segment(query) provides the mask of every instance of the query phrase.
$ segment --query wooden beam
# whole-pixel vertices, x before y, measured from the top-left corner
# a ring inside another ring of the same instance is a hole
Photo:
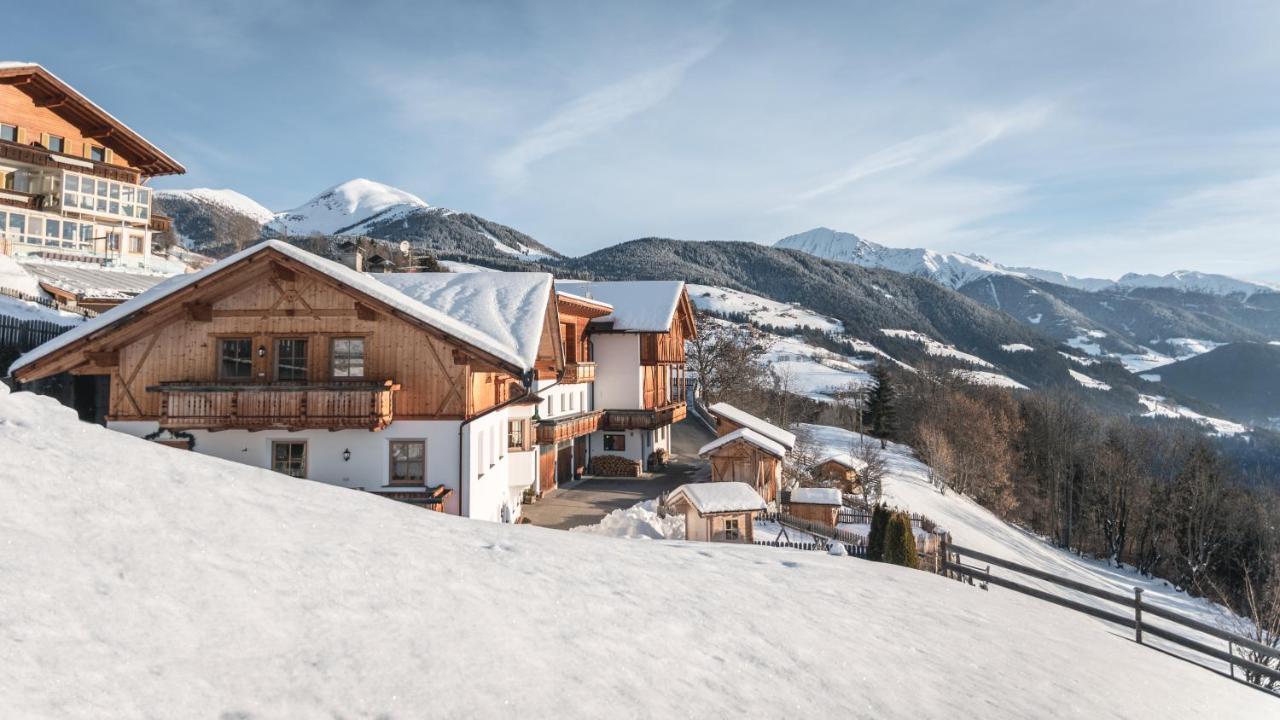
[[[61,106],[66,103],[67,99],[65,95],[61,94],[55,94],[42,98],[36,99],[32,102],[36,108],[56,108]]]
[[[188,320],[199,322],[211,322],[213,319],[213,308],[211,303],[207,302],[197,302],[189,302],[184,304]]]
[[[91,128],[83,133],[85,138],[98,140],[111,137],[113,134],[115,129],[109,126],[102,126]]]
[[[92,351],[85,353],[86,357],[91,365],[102,368],[119,366],[119,351]]]
[[[372,308],[362,303],[357,302],[355,305],[355,313],[358,320],[367,321],[376,321],[378,318],[378,313]]]
[[[297,276],[296,272],[292,269],[274,261],[271,265],[273,279],[281,281],[286,281],[291,282],[295,280]]]

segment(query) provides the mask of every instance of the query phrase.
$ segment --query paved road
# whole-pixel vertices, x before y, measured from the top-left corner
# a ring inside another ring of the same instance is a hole
[[[672,449],[674,458],[665,471],[642,478],[589,478],[572,487],[551,492],[535,503],[524,507],[523,514],[532,524],[560,529],[596,523],[612,510],[626,508],[691,481],[703,478],[707,472],[706,462],[696,457],[696,450],[715,436],[695,419],[690,418],[672,426]]]

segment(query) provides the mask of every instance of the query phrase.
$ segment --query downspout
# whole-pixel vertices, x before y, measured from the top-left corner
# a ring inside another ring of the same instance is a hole
[[[465,477],[463,457],[464,443],[463,439],[464,431],[469,424],[490,414],[506,408],[528,397],[531,393],[530,389],[535,375],[535,370],[528,370],[521,379],[524,389],[523,393],[493,407],[468,419],[464,419],[460,424],[458,436],[459,466],[458,484],[459,492],[459,515],[462,516],[462,504],[465,497]]]

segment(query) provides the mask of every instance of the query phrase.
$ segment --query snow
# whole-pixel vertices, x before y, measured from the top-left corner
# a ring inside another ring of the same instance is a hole
[[[1011,592],[983,591],[927,573],[821,553],[715,543],[623,542],[595,535],[460,519],[354,491],[163,447],[82,422],[53,400],[20,392],[0,400],[0,506],[10,509],[0,521],[0,607],[6,608],[0,642],[0,703],[8,717],[563,717],[797,716],[1044,718],[1089,717],[1265,717],[1275,712],[1275,697],[1132,642],[1124,631]],[[820,652],[834,638],[857,638],[858,653]]]
[[[69,325],[78,323],[84,320],[83,316],[6,295],[0,295],[0,316],[4,316],[22,321],[41,321]],[[0,254],[0,287],[37,297],[44,298],[50,297],[39,285],[39,280],[11,256]]]
[[[1161,382],[1162,378],[1161,374],[1155,373],[1144,373],[1139,375],[1140,379],[1150,382]]]
[[[450,272],[456,273],[499,272],[494,269],[472,264],[456,261],[448,261],[440,260],[440,265]]]
[[[777,442],[747,427],[743,427],[721,436],[703,445],[698,452],[698,456],[703,456],[721,447],[740,440],[748,443],[778,458],[785,457],[788,448]]]
[[[39,281],[31,272],[9,255],[0,253],[0,287],[39,297],[45,297],[46,293],[40,288]]]
[[[148,273],[118,268],[67,262],[35,261],[23,263],[26,270],[41,281],[69,292],[96,299],[124,299],[133,297],[164,281],[170,275],[158,273]]]
[[[297,208],[275,214],[272,225],[293,235],[307,235],[315,233],[332,235],[377,217],[389,219],[395,214],[431,208],[424,200],[408,192],[364,178],[357,178],[328,189]]]
[[[1174,347],[1175,351],[1174,355],[1177,360],[1182,360],[1209,352],[1227,343],[1191,338],[1179,337],[1177,338],[1168,338],[1165,343]]]
[[[570,531],[611,537],[633,539],[685,539],[685,518],[680,515],[669,515],[662,518],[657,511],[657,504],[655,500],[648,500],[627,508],[614,510],[607,515],[597,524],[574,527]]]
[[[868,267],[885,269],[929,278],[951,289],[956,289],[968,283],[995,274],[1017,274],[981,257],[917,248],[891,248],[868,241],[853,234],[821,227],[784,238],[775,243],[775,247],[798,250],[819,257]]]
[[[764,359],[770,366],[771,371],[781,382],[785,382],[788,392],[805,396],[821,402],[832,402],[834,394],[847,389],[851,386],[864,387],[873,384],[873,380],[864,367],[875,362],[842,355],[810,344],[797,337],[775,337]]]
[[[947,357],[983,367],[994,368],[991,363],[976,356],[961,351],[951,345],[942,343],[920,332],[900,329],[881,329],[881,332],[887,336],[913,341],[924,345],[926,352],[930,355],[941,357]]]
[[[1090,377],[1073,369],[1067,369],[1072,378],[1081,385],[1089,389],[1108,391],[1112,389],[1110,385],[1106,383]]]
[[[839,506],[843,504],[840,490],[836,488],[803,487],[790,490],[790,503],[803,504],[810,504]]]
[[[496,273],[375,273],[367,276],[396,290],[458,323],[462,323],[514,352],[527,369],[535,363],[544,326],[552,284],[552,277],[546,273],[522,272]]]
[[[418,320],[432,326],[500,359],[526,370],[532,368],[536,358],[536,342],[531,350],[525,342],[527,331],[487,326],[498,320],[491,310],[463,318],[456,318],[406,295],[380,280],[397,274],[366,275],[281,241],[269,240],[242,250],[198,272],[174,276],[68,332],[54,338],[18,358],[10,368],[12,372],[107,326],[126,319],[142,308],[240,262],[254,254],[272,249],[327,275],[357,291],[395,307]],[[526,311],[541,298],[541,304],[536,313],[540,322],[550,297],[552,283],[550,274],[522,274],[542,277],[536,287],[527,287],[523,294],[498,290],[499,280],[489,280],[488,288],[494,299],[511,303],[518,294],[527,304]],[[440,302],[464,302],[466,292],[455,293],[441,293]],[[459,275],[447,274],[448,278],[488,278],[482,274]],[[424,273],[417,276],[424,277],[441,274]]]
[[[1068,346],[1081,351],[1091,356],[1099,356],[1103,354],[1100,345],[1095,342],[1091,342],[1091,336],[1087,334],[1083,334],[1069,339],[1065,342]]]
[[[1007,352],[1013,353],[1026,352],[1030,352],[1034,351],[1034,347],[1020,343],[1014,343],[1012,344],[1007,344],[1001,345],[1001,349]]]
[[[229,189],[195,188],[191,189],[158,190],[155,193],[156,197],[195,201],[223,208],[247,217],[261,224],[266,224],[274,220],[276,214],[252,199],[236,191]]]
[[[801,544],[825,542],[825,539],[816,537],[808,533],[788,527],[774,521],[757,518],[753,521],[753,536],[755,541],[780,541]]]
[[[1143,600],[1237,633],[1236,619],[1222,607],[1201,598],[1194,598],[1161,579],[1144,577],[1129,569],[1114,567],[1102,561],[1085,558],[1051,545],[1035,535],[1003,521],[970,498],[949,491],[944,495],[931,483],[929,467],[917,459],[909,447],[891,442],[883,453],[887,471],[882,481],[882,499],[888,505],[924,515],[949,532],[956,544],[1120,594],[1131,595],[1135,586],[1144,589]],[[862,442],[879,444],[878,440],[836,427],[798,423],[794,428],[801,440],[819,448],[841,451]],[[1033,578],[1019,575],[1018,582],[1114,612],[1118,610],[1116,605]],[[1115,625],[1098,624],[1111,632],[1126,637]],[[1155,717],[1157,713],[1144,709],[1133,717]],[[988,592],[993,596],[1013,594],[993,587]],[[1128,713],[1112,711],[1103,714],[1124,717]],[[1233,715],[1214,711],[1215,715],[1228,717]],[[1209,662],[1201,657],[1196,662]]]
[[[686,286],[692,302],[699,309],[722,315],[731,314],[746,314],[754,323],[783,328],[809,328],[824,332],[843,333],[844,327],[841,321],[814,312],[799,304],[778,302],[761,296],[728,288],[695,284],[690,283]]]
[[[1040,324],[1042,319],[1043,315],[1042,313],[1038,313],[1032,316],[1028,316],[1027,320],[1032,324]]]
[[[956,369],[951,371],[953,375],[972,384],[1015,389],[1028,389],[1027,386],[1002,374],[992,372]]]
[[[766,503],[753,487],[743,482],[704,482],[684,484],[674,490],[668,497],[668,505],[672,504],[678,497],[684,497],[702,514],[742,511],[762,511],[766,509]]]
[[[794,447],[796,442],[796,436],[792,433],[744,411],[728,403],[719,402],[709,406],[708,411],[718,418],[722,418],[742,428],[748,428],[782,446],[788,450]]]
[[[846,468],[857,471],[863,470],[866,465],[865,461],[851,457],[847,452],[840,452],[828,455],[819,460],[815,465],[821,465],[830,462],[834,462]]]
[[[1096,359],[1087,357],[1083,357],[1069,353],[1059,351],[1060,355],[1069,360],[1083,366],[1088,366],[1095,365],[1100,362]]]
[[[612,322],[614,330],[628,332],[665,332],[670,330],[685,284],[680,281],[595,281],[558,280],[557,286],[567,292],[611,305],[614,309],[614,313],[592,321],[602,323]]]
[[[1239,294],[1248,297],[1260,292],[1276,292],[1280,287],[1273,284],[1243,280],[1222,275],[1186,270],[1179,270],[1164,275],[1129,273],[1121,277],[1116,283],[1117,289],[1144,288],[1164,288],[1226,296]]]
[[[1139,395],[1139,403],[1147,410],[1142,415],[1146,417],[1185,419],[1193,421],[1205,427],[1214,433],[1220,435],[1234,435],[1247,432],[1248,428],[1241,424],[1227,420],[1203,415],[1160,396],[1150,395]]]

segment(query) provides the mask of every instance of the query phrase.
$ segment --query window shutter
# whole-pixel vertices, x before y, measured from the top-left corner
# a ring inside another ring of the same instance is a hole
[[[109,164],[114,162],[114,155],[113,151],[109,148],[104,148],[104,161]]]
[[[41,131],[40,136],[40,145],[46,149],[50,149],[50,134]]]
[[[92,145],[87,140],[82,143],[82,157],[86,159],[91,159],[91,151]]]
[[[17,135],[17,140],[18,144],[27,144],[27,132],[25,128],[19,126],[16,131]]]

